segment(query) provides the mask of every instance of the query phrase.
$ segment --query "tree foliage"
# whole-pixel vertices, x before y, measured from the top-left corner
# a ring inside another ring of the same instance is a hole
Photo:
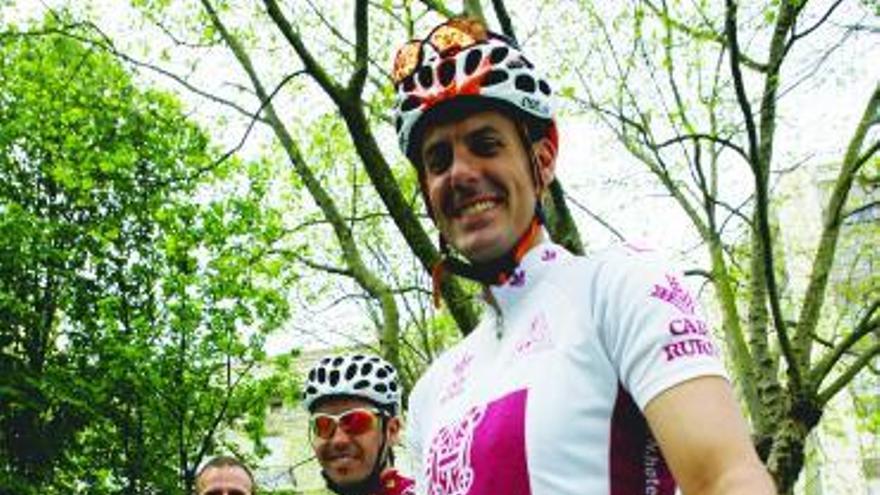
[[[393,96],[388,70],[396,43],[421,34],[440,19],[464,12],[479,17],[545,56],[564,102],[563,113],[594,116],[624,147],[633,166],[649,171],[689,222],[705,248],[706,264],[695,269],[711,283],[733,376],[755,431],[756,444],[783,492],[789,492],[802,468],[804,440],[821,420],[823,406],[856,378],[875,367],[878,353],[877,212],[878,89],[876,80],[851,110],[847,129],[830,151],[796,139],[799,129],[789,102],[800,93],[828,91],[816,82],[822,74],[859,66],[860,60],[840,61],[833,53],[876,32],[877,1],[778,1],[753,4],[639,0],[613,3],[582,0],[519,4],[494,1],[351,2],[329,6],[316,2],[146,1],[132,2],[143,24],[166,41],[153,54],[102,33],[96,18],[69,20],[63,30],[78,26],[90,53],[116,57],[137,68],[167,78],[192,97],[220,107],[226,127],[240,130],[241,143],[259,136],[273,142],[264,162],[250,169],[245,204],[260,205],[261,186],[283,177],[290,207],[279,215],[266,208],[184,202],[157,219],[163,235],[147,228],[135,244],[152,246],[135,256],[130,247],[123,259],[154,259],[161,268],[145,270],[132,294],[132,306],[155,308],[165,325],[187,331],[154,337],[167,345],[166,372],[205,342],[222,342],[222,333],[251,318],[270,327],[281,323],[281,313],[260,313],[260,309],[284,306],[281,298],[250,306],[246,317],[230,309],[219,294],[244,280],[220,275],[195,249],[212,255],[218,264],[251,281],[283,280],[291,271],[335,277],[319,289],[339,300],[351,298],[363,301],[381,351],[412,380],[456,332],[467,333],[475,325],[474,287],[449,279],[442,289],[449,313],[429,310],[426,274],[438,257],[433,228],[422,212],[414,174],[396,150],[389,112]],[[822,203],[805,227],[781,221],[797,197],[783,195],[783,180],[801,171],[826,178],[818,186]],[[556,183],[550,205],[552,234],[577,252],[582,244],[566,207],[566,193]],[[808,249],[795,250],[790,240],[797,229],[810,229]],[[191,178],[217,173],[210,158],[183,175]],[[231,238],[211,237],[215,221],[234,232]],[[246,291],[229,297],[261,301],[261,294]],[[222,71],[210,62],[219,54],[226,57]],[[18,391],[21,399],[40,396],[34,391]],[[198,80],[203,61],[210,77]],[[173,190],[181,181],[158,181]],[[13,297],[9,310],[25,305]],[[169,64],[178,55],[185,64]]]
[[[286,320],[289,310],[281,285],[290,274],[268,250],[278,233],[280,212],[262,203],[270,172],[264,163],[247,169],[235,160],[222,161],[204,133],[185,117],[177,100],[165,93],[139,90],[115,57],[76,39],[76,31],[59,32],[62,24],[52,19],[23,32],[8,27],[0,39],[0,314],[0,480],[6,493],[170,493],[186,491],[199,462],[217,446],[217,428],[247,417],[252,435],[258,439],[267,396],[279,393],[277,378],[251,376],[251,368],[265,360],[264,337]],[[218,193],[226,181],[245,181],[244,193]]]

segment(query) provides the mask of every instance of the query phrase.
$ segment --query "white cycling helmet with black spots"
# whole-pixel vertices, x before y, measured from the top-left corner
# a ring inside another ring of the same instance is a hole
[[[321,359],[309,370],[304,387],[302,401],[304,406],[309,412],[313,412],[315,407],[324,400],[335,398],[353,398],[366,400],[390,412],[392,416],[397,415],[400,407],[401,389],[397,372],[392,364],[378,356],[360,353],[332,355]]]
[[[395,125],[401,150],[409,158],[413,159],[413,146],[421,132],[420,121],[441,104],[460,98],[484,98],[493,103],[519,111],[540,121],[548,121],[548,135],[556,148],[557,141],[550,86],[521,51],[517,44],[505,36],[488,31],[478,20],[454,18],[434,28],[426,39],[409,41],[396,54],[392,76],[396,89],[396,98],[394,106]]]

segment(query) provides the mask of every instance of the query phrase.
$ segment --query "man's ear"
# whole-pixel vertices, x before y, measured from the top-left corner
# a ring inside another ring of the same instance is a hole
[[[386,427],[387,439],[388,444],[392,446],[397,444],[399,442],[402,425],[401,419],[398,417],[392,417],[388,419]]]
[[[547,136],[533,143],[532,146],[533,153],[537,160],[542,185],[545,189],[555,178],[555,171],[557,151],[551,140]]]

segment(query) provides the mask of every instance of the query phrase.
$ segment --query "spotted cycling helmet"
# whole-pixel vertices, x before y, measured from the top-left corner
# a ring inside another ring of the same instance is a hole
[[[378,356],[359,354],[344,354],[324,357],[315,364],[308,373],[302,399],[304,407],[311,413],[321,399],[340,398],[352,398],[363,399],[389,411],[392,416],[398,413],[401,394],[401,387],[398,380],[398,375],[393,365]]]
[[[411,40],[397,51],[392,76],[396,89],[396,100],[394,105],[395,125],[401,151],[411,159],[414,155],[413,144],[419,139],[421,119],[442,103],[458,98],[485,98],[497,104],[518,110],[541,121],[550,121],[547,132],[555,149],[558,140],[554,123],[551,99],[552,91],[547,81],[539,74],[514,41],[502,35],[488,31],[479,21],[465,18],[454,18],[434,28],[425,40]]]

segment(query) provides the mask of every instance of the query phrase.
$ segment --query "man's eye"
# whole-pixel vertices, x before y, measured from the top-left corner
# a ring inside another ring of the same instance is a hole
[[[450,166],[452,157],[451,148],[447,146],[437,146],[425,157],[424,164],[427,171],[433,174],[439,174],[446,170]]]
[[[482,156],[490,156],[495,154],[500,146],[500,142],[496,139],[492,138],[482,138],[473,141],[471,145],[473,153]]]

